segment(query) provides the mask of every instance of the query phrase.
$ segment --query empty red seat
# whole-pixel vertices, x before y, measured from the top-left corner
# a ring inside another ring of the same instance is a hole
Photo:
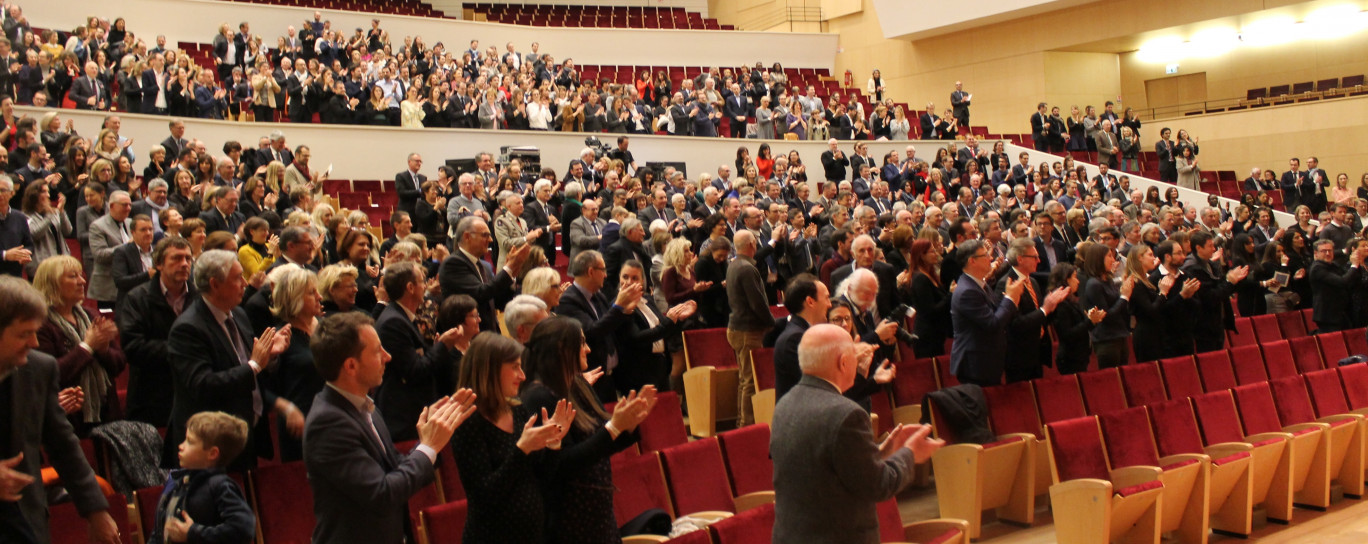
[[[1229,342],[1231,346],[1251,345],[1256,345],[1258,342],[1250,317],[1240,317],[1235,320],[1236,329],[1233,331],[1227,331]],[[1238,193],[1238,189],[1234,192]]]
[[[1307,329],[1303,320],[1299,312],[1293,311],[1276,314],[1277,319],[1282,333],[1282,337],[1288,339],[1306,336]]]
[[[1290,342],[1286,340],[1282,340],[1262,345],[1265,367],[1270,378],[1275,378],[1298,374],[1297,366],[1290,346]]]
[[[312,492],[303,461],[263,466],[249,473],[253,499],[253,510],[257,514],[260,533],[265,542],[306,543],[311,539],[315,523]]]
[[[78,512],[74,503],[66,502],[49,506],[47,519],[50,541],[54,544],[82,544],[90,541],[89,524]],[[128,516],[127,499],[120,493],[105,497],[111,507],[108,512],[118,528],[120,542],[124,544],[134,544],[133,532]]]
[[[769,454],[770,426],[762,424],[755,424],[719,434],[718,438],[727,467],[727,472],[734,497],[756,492],[773,490],[773,464]]]
[[[1346,345],[1351,355],[1368,355],[1368,329],[1360,328],[1358,329],[1343,331],[1343,333]]]
[[[1042,422],[1048,424],[1052,422],[1081,417],[1087,415],[1077,378],[1073,375],[1066,375],[1057,377],[1036,379],[1031,382],[1035,392],[1035,396]]]
[[[1233,388],[1237,383],[1229,357],[1228,352],[1224,350],[1202,353],[1196,356],[1197,364],[1201,377],[1203,387],[1206,392],[1217,390]]]
[[[1158,363],[1163,374],[1164,383],[1170,399],[1178,399],[1203,394],[1203,390],[1196,366],[1191,356],[1163,359]]]
[[[1159,370],[1158,364],[1153,362],[1130,365],[1126,365],[1119,368],[1124,388],[1126,400],[1131,406],[1141,406],[1167,400],[1167,396]]]
[[[613,482],[615,490],[613,497],[616,520],[631,520],[648,509],[657,508],[670,514],[672,519],[675,515],[659,459],[658,454],[653,453],[634,457],[622,457],[614,456],[611,460]]]
[[[685,353],[688,360],[689,367],[710,366],[721,368],[731,368],[736,367],[736,356],[726,339],[726,328],[713,328],[711,329],[697,329],[684,332]]]
[[[1119,371],[1115,367],[1096,371],[1081,373],[1077,375],[1087,409],[1088,415],[1097,415],[1127,408],[1126,398],[1123,389]]]
[[[1259,343],[1265,343],[1279,340],[1283,338],[1282,332],[1278,324],[1278,319],[1276,315],[1272,314],[1264,314],[1251,317],[1251,323]]]
[[[1036,402],[1030,382],[1020,382],[1001,386],[983,388],[988,407],[988,416],[992,431],[999,436],[1017,433],[1029,433],[1039,438],[1043,438],[1041,421],[1036,408]]]
[[[466,499],[431,507],[421,511],[420,516],[427,543],[449,542],[461,542],[468,512]]]
[[[751,509],[731,517],[719,521],[710,525],[708,530],[713,534],[715,544],[751,544],[771,542],[775,511],[774,506],[770,504]]]
[[[680,401],[676,393],[667,391],[658,394],[657,403],[645,420],[638,427],[640,438],[639,445],[644,453],[660,450],[687,442],[688,436],[687,430],[684,424]]]
[[[1368,365],[1360,364],[1342,366],[1337,368],[1341,376],[1345,395],[1350,407],[1355,410],[1368,408]]]
[[[1231,348],[1229,351],[1235,377],[1238,384],[1255,383],[1267,380],[1268,376],[1265,370],[1264,360],[1260,345],[1247,345]]]
[[[1318,346],[1317,338],[1310,336],[1304,336],[1297,338],[1291,338],[1289,342],[1298,371],[1298,373],[1303,373],[1324,368],[1324,364]]]
[[[1320,348],[1322,364],[1328,367],[1335,365],[1340,361],[1348,357],[1350,353],[1344,341],[1343,332],[1322,333],[1316,336]]]

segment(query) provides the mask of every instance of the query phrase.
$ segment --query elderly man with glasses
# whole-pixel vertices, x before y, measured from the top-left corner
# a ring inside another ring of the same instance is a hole
[[[953,329],[956,333],[951,356],[951,370],[961,382],[985,386],[1000,385],[1002,381],[1008,345],[1007,329],[1019,312],[1019,301],[1026,288],[1025,280],[1008,278],[1001,294],[989,289],[986,280],[992,274],[993,264],[985,244],[977,239],[960,243],[958,254],[965,262],[951,300],[951,313]]]

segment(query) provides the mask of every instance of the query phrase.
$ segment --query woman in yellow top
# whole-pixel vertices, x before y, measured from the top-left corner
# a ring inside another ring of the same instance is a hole
[[[263,273],[272,267],[276,254],[278,241],[278,237],[271,234],[269,225],[266,220],[259,217],[252,217],[245,222],[242,232],[242,238],[238,244],[238,257],[243,270],[244,279],[250,282],[252,277],[259,272]]]
[[[277,106],[276,95],[282,89],[273,76],[269,62],[262,60],[256,64],[257,71],[250,79],[250,83],[253,93],[253,108],[256,122],[274,122],[273,115]]]

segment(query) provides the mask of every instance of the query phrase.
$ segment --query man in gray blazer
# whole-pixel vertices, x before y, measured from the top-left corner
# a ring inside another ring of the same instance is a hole
[[[39,292],[18,277],[0,277],[0,402],[7,432],[0,440],[0,543],[45,543],[50,541],[48,530],[47,495],[40,472],[45,458],[56,469],[79,513],[89,521],[92,542],[115,544],[119,542],[119,529],[108,512],[109,506],[83,453],[58,398],[58,367],[53,357],[31,349],[28,341],[46,321],[47,304]]]
[[[1111,130],[1111,121],[1104,119],[1101,123],[1101,130],[1094,135],[1094,139],[1096,144],[1098,155],[1098,164],[1104,164],[1110,167],[1116,166],[1115,157],[1118,151],[1118,146],[1115,133]]]
[[[760,273],[756,263],[756,257],[759,242],[752,231],[744,229],[737,231],[733,240],[736,257],[727,268],[726,279],[726,294],[731,309],[726,332],[727,338],[736,355],[739,371],[738,398],[738,427],[754,422],[751,410],[751,397],[755,392],[755,384],[751,366],[748,362],[751,350],[760,348],[765,334],[774,327],[774,318],[768,307],[768,301],[765,295],[765,277]]]
[[[606,222],[598,217],[600,203],[594,199],[583,202],[581,216],[573,221],[570,226],[570,252],[567,260],[572,261],[579,252],[590,249],[597,250],[600,244],[602,233],[607,226]]]
[[[419,445],[403,456],[395,449],[384,421],[367,394],[381,385],[389,356],[383,349],[370,316],[356,312],[343,312],[323,320],[316,329],[310,343],[314,361],[327,384],[316,397],[306,421],[303,440],[305,464],[314,498],[315,524],[312,541],[316,544],[347,543],[398,544],[415,541],[409,532],[408,499],[434,481],[435,455],[447,445],[455,429],[475,412],[474,395],[464,388],[426,408],[417,423]]]
[[[915,463],[927,461],[945,442],[929,438],[930,426],[898,425],[882,443],[876,443],[870,429],[869,414],[840,393],[853,385],[859,364],[871,362],[874,346],[854,343],[847,331],[835,325],[819,324],[807,330],[798,346],[799,364],[804,374],[796,386],[781,398],[775,409],[770,454],[773,460],[776,515],[772,542],[803,542],[807,544],[874,544],[880,542],[876,504],[892,497],[911,482]]]
[[[94,256],[94,267],[90,274],[88,296],[98,302],[101,308],[113,308],[118,294],[113,275],[113,266],[114,254],[119,247],[131,240],[131,225],[128,220],[132,207],[130,195],[124,191],[116,191],[111,194],[108,205],[108,213],[91,224],[88,237],[91,251]]]

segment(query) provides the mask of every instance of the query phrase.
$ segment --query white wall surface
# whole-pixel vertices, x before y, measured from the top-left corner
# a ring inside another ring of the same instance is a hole
[[[402,43],[403,36],[420,35],[429,45],[443,40],[449,50],[464,51],[470,39],[479,39],[482,47],[513,42],[524,53],[533,41],[541,43],[541,51],[552,55],[559,61],[569,57],[586,64],[681,66],[732,66],[779,62],[787,67],[833,68],[837,45],[836,34],[790,34],[730,31],[561,28],[533,27],[453,20],[324,10],[324,18],[349,36],[356,27],[369,28],[371,18],[380,19],[394,42]],[[228,22],[235,30],[239,22],[248,21],[252,30],[272,45],[289,24],[298,27],[306,20],[312,20],[313,9],[205,0],[49,0],[25,3],[24,10],[31,23],[36,27],[70,29],[84,23],[86,15],[97,15],[111,19],[123,16],[129,29],[152,44],[156,35],[166,35],[169,41],[211,43],[221,23]]]
[[[917,39],[949,33],[957,30],[1014,19],[1089,3],[1097,0],[971,0],[952,2],[936,2],[921,0],[872,0],[886,39],[902,38]]]

